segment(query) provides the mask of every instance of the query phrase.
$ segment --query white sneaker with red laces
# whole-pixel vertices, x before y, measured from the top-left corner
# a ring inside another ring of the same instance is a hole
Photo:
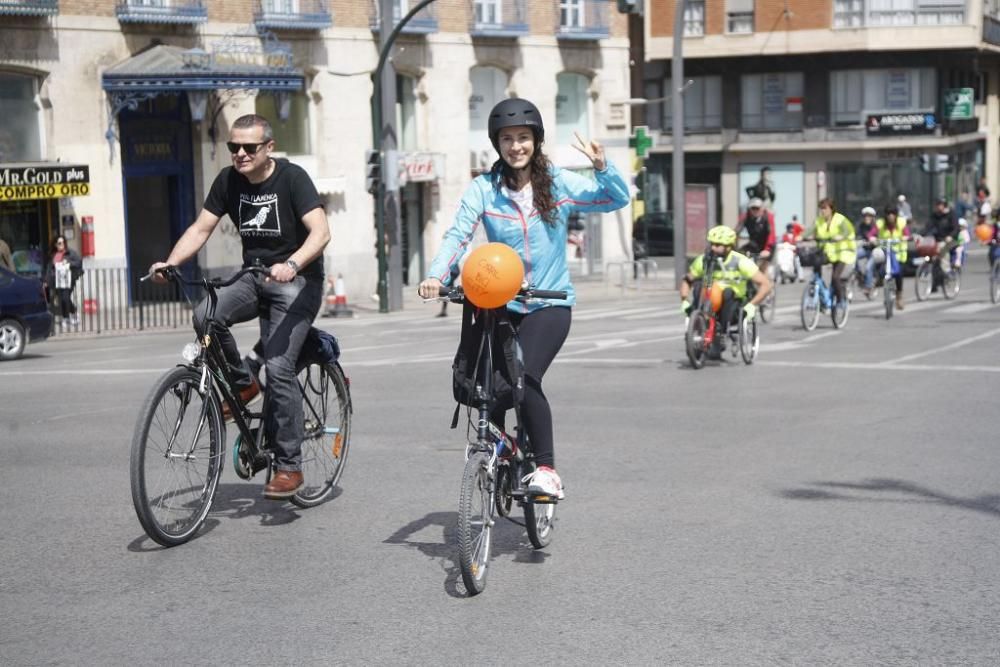
[[[546,495],[554,497],[560,500],[564,499],[564,494],[562,482],[557,472],[549,466],[540,466],[533,472],[525,476],[522,481],[528,483],[528,489],[529,493],[537,495]]]

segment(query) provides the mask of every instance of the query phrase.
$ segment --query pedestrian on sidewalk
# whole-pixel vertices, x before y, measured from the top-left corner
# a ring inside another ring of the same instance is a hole
[[[77,327],[79,323],[76,306],[72,299],[72,293],[78,278],[83,275],[82,261],[81,257],[69,247],[64,236],[60,235],[55,238],[50,248],[50,260],[46,269],[44,280],[50,295],[57,295],[62,328]]]

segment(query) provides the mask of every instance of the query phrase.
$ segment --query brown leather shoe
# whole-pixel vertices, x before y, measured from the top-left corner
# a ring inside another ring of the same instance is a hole
[[[288,498],[292,496],[305,485],[302,473],[298,471],[283,471],[279,470],[265,487],[264,494],[265,498],[279,500]]]
[[[239,392],[239,397],[245,406],[246,405],[260,394],[260,387],[256,380],[253,380],[251,385]],[[226,422],[232,421],[233,419],[228,403],[223,400],[222,409],[222,416]]]

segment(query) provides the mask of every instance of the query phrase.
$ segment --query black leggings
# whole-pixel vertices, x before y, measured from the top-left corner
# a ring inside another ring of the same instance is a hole
[[[523,355],[525,382],[524,398],[521,407],[524,426],[538,465],[554,466],[554,446],[551,410],[541,386],[542,378],[566,339],[571,325],[571,308],[563,306],[543,308],[525,315],[509,313],[511,321],[518,333]],[[493,421],[503,429],[505,412],[497,412],[491,415]]]
[[[843,262],[832,262],[831,285],[833,292],[836,296],[838,301],[845,302],[846,298],[844,281],[842,277],[846,269],[847,265]],[[813,268],[818,273],[822,271],[823,263],[817,262]]]

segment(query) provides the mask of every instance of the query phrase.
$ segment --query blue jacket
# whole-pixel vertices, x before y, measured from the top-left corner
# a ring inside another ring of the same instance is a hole
[[[628,186],[614,165],[608,162],[605,171],[595,172],[596,182],[573,172],[553,167],[553,195],[557,211],[554,224],[547,224],[536,210],[523,211],[494,184],[492,172],[481,175],[472,181],[464,194],[453,225],[445,234],[443,243],[428,271],[428,277],[438,278],[445,286],[451,283],[451,267],[457,264],[465,252],[479,225],[483,225],[489,241],[505,243],[517,251],[524,263],[526,280],[534,288],[544,290],[566,290],[568,298],[564,301],[549,301],[524,304],[514,301],[509,302],[508,309],[518,312],[527,312],[553,305],[574,305],[575,293],[566,263],[567,221],[572,211],[610,212],[626,206],[631,201]]]

